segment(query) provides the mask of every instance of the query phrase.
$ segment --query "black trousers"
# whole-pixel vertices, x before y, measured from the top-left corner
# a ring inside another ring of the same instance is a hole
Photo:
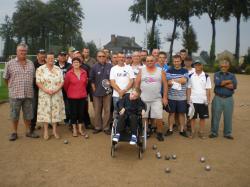
[[[65,106],[65,109],[66,119],[63,121],[68,122],[70,118],[70,114],[69,103],[67,95],[65,91],[63,89],[62,94],[63,92],[63,98]]]
[[[134,114],[122,114],[124,115],[119,115],[118,118],[117,131],[117,133],[121,133],[124,129],[126,124],[126,120],[129,123],[131,132],[133,135],[137,135],[138,121],[138,116]]]
[[[73,124],[81,124],[79,123],[83,124],[84,120],[85,122],[86,104],[86,98],[76,99],[70,99],[68,98],[69,103],[70,117],[70,123]]]
[[[39,91],[34,89],[34,94],[33,101],[32,106],[33,104],[33,120],[32,118],[30,126],[30,130],[32,133],[35,129],[37,120],[37,115],[38,101],[38,93]]]

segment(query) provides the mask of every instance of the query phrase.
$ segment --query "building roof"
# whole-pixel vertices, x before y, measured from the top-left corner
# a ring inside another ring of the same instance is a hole
[[[141,50],[142,48],[142,47],[138,45],[135,41],[135,38],[133,37],[119,36],[111,35],[111,41],[105,45],[104,44],[104,48],[105,48],[117,51],[118,50],[128,49],[129,50]]]

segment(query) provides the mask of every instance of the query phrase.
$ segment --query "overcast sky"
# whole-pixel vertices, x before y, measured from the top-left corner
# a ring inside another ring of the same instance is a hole
[[[94,41],[98,47],[105,45],[106,43],[110,41],[111,34],[134,37],[139,45],[143,46],[143,44],[145,33],[145,22],[142,18],[140,24],[130,22],[130,13],[128,10],[129,6],[133,4],[133,0],[80,0],[85,16],[83,23],[82,33],[85,41]],[[217,33],[216,40],[216,54],[227,49],[233,53],[235,49],[236,27],[236,22],[235,18],[231,18],[230,22],[217,21],[216,24]],[[191,22],[197,34],[197,38],[200,46],[199,51],[204,50],[209,51],[211,40],[211,25],[208,16],[204,14],[200,19],[195,17],[191,18]],[[247,50],[250,45],[250,18],[247,22],[241,21],[241,28],[240,53],[243,55],[247,53]],[[172,32],[173,25],[172,22],[160,20],[156,24],[159,28],[162,42],[161,49],[167,51],[169,50],[169,43],[164,40],[167,35]],[[0,23],[3,23],[4,17],[7,13],[10,17],[15,10],[16,0],[1,0],[0,15]],[[180,51],[182,42],[180,38],[174,45],[174,52]],[[3,43],[1,40],[0,51],[3,51]],[[148,28],[150,28],[152,24],[148,23]],[[181,29],[177,30],[182,33]]]

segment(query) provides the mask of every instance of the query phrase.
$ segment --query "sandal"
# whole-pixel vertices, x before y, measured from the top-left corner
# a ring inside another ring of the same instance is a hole
[[[56,139],[60,139],[60,136],[59,135],[55,133],[54,136]]]
[[[89,138],[89,134],[88,136],[87,132],[82,133],[84,132],[79,133],[83,136],[84,136],[85,139],[88,139]]]

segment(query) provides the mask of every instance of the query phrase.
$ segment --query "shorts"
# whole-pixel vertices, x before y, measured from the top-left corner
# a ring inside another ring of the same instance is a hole
[[[150,113],[150,118],[155,119],[162,119],[163,117],[163,108],[162,101],[160,98],[159,100],[147,102],[144,101],[147,106],[147,109],[144,116],[142,117],[144,118],[148,118],[149,116],[149,111]]]
[[[165,106],[165,110],[170,113],[186,113],[187,111],[187,101],[185,100],[179,100],[181,101],[175,100],[168,100],[168,104],[166,108]]]
[[[195,111],[194,115],[192,119],[197,119],[199,115],[200,120],[201,119],[204,119],[209,118],[208,105],[203,104],[193,103],[195,110]]]
[[[33,118],[33,99],[31,98],[21,98],[23,99],[10,98],[10,118],[15,121],[19,120],[20,112],[22,107],[23,117],[23,119],[26,120],[32,120]]]

